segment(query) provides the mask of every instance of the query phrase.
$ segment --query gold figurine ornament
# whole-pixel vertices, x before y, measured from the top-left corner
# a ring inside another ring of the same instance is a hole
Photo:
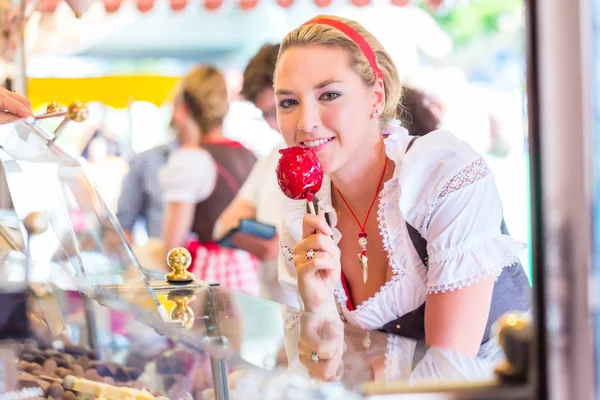
[[[190,253],[187,249],[180,247],[170,250],[167,256],[167,264],[173,271],[165,276],[166,280],[171,283],[187,283],[194,280],[193,274],[187,271],[192,261],[192,257]]]
[[[197,298],[192,290],[181,289],[183,290],[176,290],[171,292],[167,295],[167,299],[175,304],[170,313],[170,321],[179,321],[185,329],[191,329],[194,324],[195,316],[193,310],[188,304]]]

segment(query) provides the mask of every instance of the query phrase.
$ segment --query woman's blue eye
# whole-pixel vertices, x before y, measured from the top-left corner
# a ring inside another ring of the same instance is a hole
[[[341,94],[336,92],[326,92],[321,95],[321,99],[323,100],[330,101],[334,100],[341,96]]]
[[[286,100],[282,100],[279,104],[280,107],[286,109],[291,107],[297,103],[295,100],[291,99],[284,99]]]

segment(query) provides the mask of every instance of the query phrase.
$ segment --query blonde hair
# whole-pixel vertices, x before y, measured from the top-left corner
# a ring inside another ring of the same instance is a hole
[[[279,58],[289,47],[315,45],[337,47],[347,51],[350,57],[350,67],[370,86],[374,85],[376,79],[375,74],[367,58],[358,45],[343,32],[331,26],[322,24],[302,25],[286,35],[280,46]],[[397,69],[391,57],[375,37],[356,21],[328,15],[320,15],[312,19],[329,19],[341,22],[347,25],[364,38],[371,47],[375,55],[378,67],[383,75],[385,94],[385,106],[381,116],[381,127],[385,126],[397,116],[396,112],[402,96],[402,87]]]
[[[195,122],[199,125],[201,131],[204,135],[213,129],[222,125],[225,117],[229,110],[229,104],[227,87],[225,77],[219,70],[212,66],[201,66],[194,69],[182,79],[181,88],[181,97]]]

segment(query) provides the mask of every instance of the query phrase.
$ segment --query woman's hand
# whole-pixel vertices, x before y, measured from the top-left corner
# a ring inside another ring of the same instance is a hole
[[[336,315],[332,318],[317,314],[303,312],[300,318],[300,337],[298,345],[299,359],[300,363],[307,369],[311,376],[330,381],[340,380],[342,372],[341,369],[344,346],[344,327],[342,322]]]
[[[333,232],[322,215],[307,214],[303,221],[303,240],[294,247],[294,263],[298,277],[298,288],[306,311],[316,313],[321,311],[338,316],[334,296],[334,289],[341,271],[339,250],[331,238]]]
[[[17,119],[27,117],[33,115],[32,113],[30,101],[25,97],[13,92],[11,92],[0,86],[0,124],[9,123]]]

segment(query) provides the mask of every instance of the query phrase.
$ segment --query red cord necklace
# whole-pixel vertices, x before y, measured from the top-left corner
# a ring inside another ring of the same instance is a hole
[[[366,283],[368,276],[367,240],[366,226],[369,216],[377,198],[378,198],[379,191],[383,181],[387,167],[388,161],[387,156],[386,158],[383,171],[374,197],[369,208],[363,224],[362,225],[356,215],[347,202],[342,194],[336,186],[337,191],[344,203],[356,221],[360,228],[360,231],[358,235],[358,243],[362,251],[358,256],[363,275],[363,282]]]

